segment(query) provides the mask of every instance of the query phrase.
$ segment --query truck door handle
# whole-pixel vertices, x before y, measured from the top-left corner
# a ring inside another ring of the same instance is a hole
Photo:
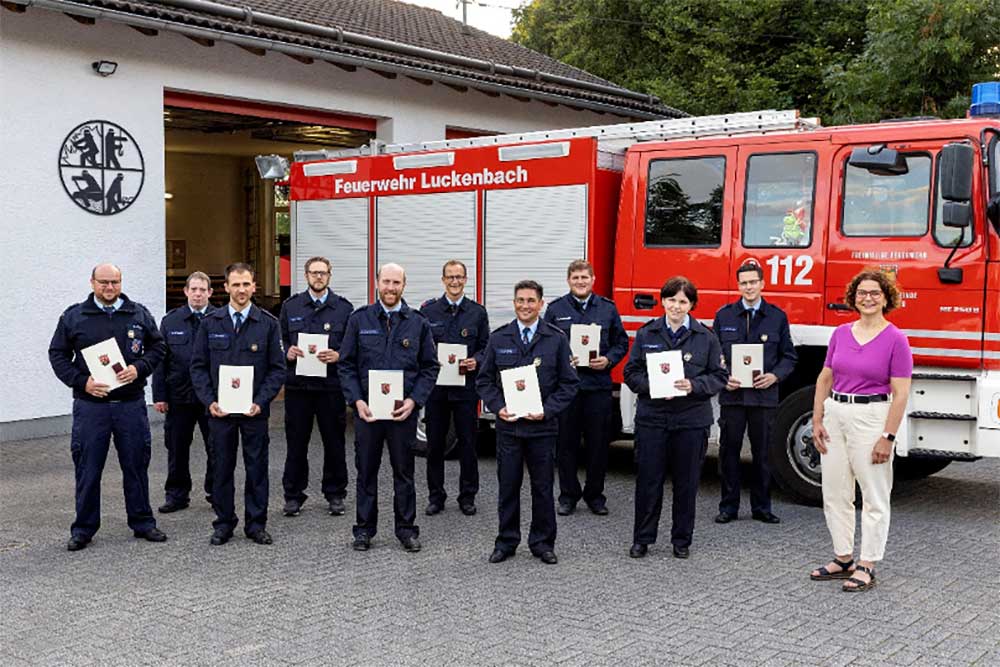
[[[643,310],[650,310],[654,308],[656,302],[654,296],[647,294],[637,294],[634,298],[633,302],[636,309]]]
[[[827,309],[831,310],[844,311],[848,311],[852,309],[846,304],[844,303],[827,303]]]

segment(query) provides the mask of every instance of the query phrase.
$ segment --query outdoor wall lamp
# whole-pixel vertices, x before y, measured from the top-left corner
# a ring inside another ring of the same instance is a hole
[[[92,67],[95,72],[102,77],[106,77],[110,76],[116,72],[118,66],[118,62],[103,60],[92,62]]]

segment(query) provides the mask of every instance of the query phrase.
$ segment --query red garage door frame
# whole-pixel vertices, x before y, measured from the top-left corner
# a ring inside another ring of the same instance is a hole
[[[313,109],[299,108],[269,103],[206,95],[198,93],[164,90],[164,107],[169,106],[297,122],[315,125],[338,127],[375,132],[377,120],[373,118],[322,111]]]

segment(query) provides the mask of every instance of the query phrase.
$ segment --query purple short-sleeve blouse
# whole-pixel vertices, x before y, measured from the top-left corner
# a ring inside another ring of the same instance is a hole
[[[824,365],[832,369],[834,378],[833,390],[839,393],[862,394],[891,394],[890,378],[912,377],[913,357],[906,335],[891,323],[873,339],[864,345],[859,344],[852,334],[852,322],[837,327],[831,337]]]

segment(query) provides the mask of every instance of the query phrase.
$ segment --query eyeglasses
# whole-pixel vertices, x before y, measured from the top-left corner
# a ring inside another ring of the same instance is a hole
[[[121,284],[121,280],[107,280],[93,279],[97,284],[103,287],[114,286]]]
[[[447,275],[442,278],[447,282],[461,282],[467,280],[467,277],[464,275],[459,276],[453,275]]]
[[[880,290],[856,290],[856,300],[862,300],[869,297],[873,299],[873,300],[877,300],[883,297],[883,292]]]
[[[325,277],[330,275],[330,271],[307,271],[307,275],[318,278],[321,277]]]

